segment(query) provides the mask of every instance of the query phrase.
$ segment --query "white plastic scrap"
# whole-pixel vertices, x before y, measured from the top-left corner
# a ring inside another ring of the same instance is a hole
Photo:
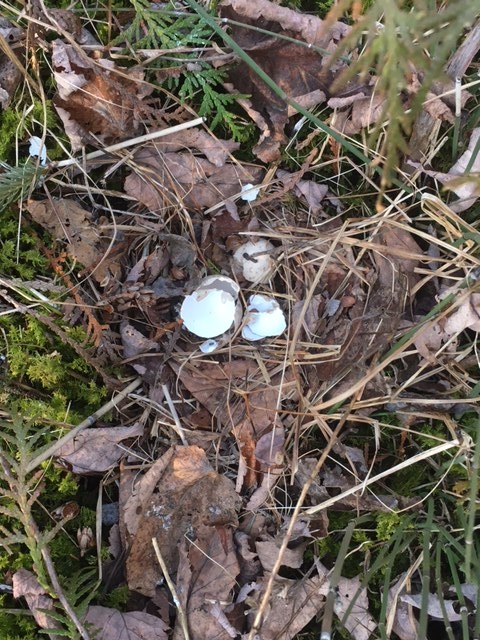
[[[213,338],[222,334],[230,329],[235,320],[239,287],[232,279],[224,276],[211,276],[204,279],[199,287],[191,294],[185,297],[181,307],[180,315],[186,328],[197,336],[205,338]],[[213,349],[209,340],[209,345],[205,344],[210,353]]]
[[[264,239],[260,239],[255,242],[250,241],[238,248],[233,255],[235,265],[242,270],[244,278],[251,282],[261,282],[268,278],[272,269],[274,262],[270,254],[274,248],[271,242]]]
[[[286,328],[286,321],[283,312],[275,299],[259,294],[250,297],[247,308],[246,322],[242,330],[242,336],[246,339],[252,341],[260,340],[266,337],[280,335]]]

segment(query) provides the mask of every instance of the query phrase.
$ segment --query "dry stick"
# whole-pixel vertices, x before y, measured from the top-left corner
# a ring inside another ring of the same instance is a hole
[[[304,485],[294,510],[286,533],[279,550],[275,564],[272,570],[263,596],[252,627],[248,636],[248,640],[255,640],[256,635],[262,624],[262,619],[272,593],[274,582],[282,563],[284,554],[286,550],[291,537],[303,504],[306,498],[311,485],[314,481],[333,447],[337,441],[337,437],[343,427],[348,415],[347,412],[340,421],[333,433],[332,437],[328,443],[309,477]]]
[[[169,574],[168,570],[161,554],[157,540],[154,536],[152,539],[152,544],[154,548],[156,556],[168,586],[171,592],[174,603],[177,608],[181,626],[184,636],[184,640],[190,640],[190,638],[186,615],[179,598],[174,584]]]
[[[146,142],[172,134],[200,125],[204,123],[204,118],[198,118],[187,122],[141,136],[112,145],[106,147],[100,150],[88,154],[81,158],[82,162],[98,158],[108,153],[113,153],[128,147],[142,144]],[[62,168],[77,164],[80,164],[80,160],[75,158],[61,161],[57,163],[51,163],[54,168]]]
[[[56,451],[74,438],[84,429],[93,425],[97,420],[108,412],[117,405],[135,389],[142,383],[141,378],[136,378],[125,388],[98,410],[92,414],[46,450],[34,458],[27,467],[27,474],[36,469],[42,462],[54,455]]]
[[[162,384],[162,389],[168,406],[172,415],[174,423],[175,424],[171,426],[180,438],[184,446],[188,446],[188,442],[185,436],[184,431],[182,426],[177,412],[169,392],[168,387],[164,384]]]

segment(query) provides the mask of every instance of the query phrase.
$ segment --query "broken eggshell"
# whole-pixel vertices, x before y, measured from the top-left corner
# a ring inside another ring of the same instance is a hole
[[[213,338],[221,335],[230,329],[238,317],[239,309],[237,302],[239,287],[233,280],[224,276],[211,276],[204,279],[193,293],[185,297],[180,310],[180,315],[186,328],[195,335],[204,338]]]
[[[234,264],[242,273],[244,278],[251,282],[261,282],[268,278],[272,269],[274,262],[270,255],[274,248],[273,244],[267,240],[263,239],[254,242],[250,241],[240,246],[235,252],[233,256]]]
[[[247,309],[246,322],[242,330],[242,336],[246,339],[252,341],[256,341],[267,337],[280,335],[286,328],[286,323],[284,314],[276,300],[267,296],[256,294],[249,298]]]
[[[247,202],[251,202],[255,201],[261,189],[250,183],[248,183],[242,186],[241,195],[241,199]]]

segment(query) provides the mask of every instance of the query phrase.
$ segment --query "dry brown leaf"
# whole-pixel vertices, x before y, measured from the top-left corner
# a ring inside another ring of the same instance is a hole
[[[234,534],[234,538],[237,550],[240,568],[240,571],[238,581],[241,586],[256,580],[260,574],[262,569],[258,556],[252,549],[250,541],[252,537],[245,532],[238,529]]]
[[[232,140],[223,140],[202,129],[193,128],[170,135],[165,136],[152,144],[150,151],[155,151],[157,155],[172,153],[189,151],[195,149],[201,152],[212,165],[219,167],[223,167],[233,152],[239,149],[240,144]],[[141,155],[138,159],[141,161],[145,158]]]
[[[139,514],[143,513],[153,494],[157,485],[168,467],[171,460],[175,454],[175,449],[171,448],[159,459],[152,465],[144,475],[139,478],[136,472],[124,467],[120,464],[120,485],[119,506],[120,516],[119,525],[124,548],[128,548],[137,532],[140,521]]]
[[[110,238],[102,238],[94,224],[91,212],[84,209],[74,200],[49,198],[49,200],[37,201],[31,200],[27,201],[27,209],[35,221],[43,227],[56,239],[66,241],[66,249],[69,256],[89,270],[98,282],[103,281],[108,274],[116,276],[120,273],[119,256],[112,253],[104,255],[110,243]]]
[[[464,330],[468,328],[476,332],[480,332],[480,294],[476,293],[471,293],[451,315],[449,315],[445,321],[443,329],[448,336],[457,335]]]
[[[124,356],[126,359],[146,353],[159,351],[160,345],[156,341],[146,338],[143,334],[128,323],[122,323],[120,329],[120,333],[124,350]]]
[[[377,268],[377,276],[375,282],[371,285],[365,302],[361,302],[361,290],[352,286],[352,292],[346,291],[347,296],[354,292],[355,304],[348,307],[348,314],[342,313],[333,315],[320,339],[324,345],[341,345],[340,353],[330,360],[317,366],[317,375],[322,380],[334,380],[336,376],[348,374],[348,378],[343,381],[344,386],[351,388],[359,378],[363,377],[365,362],[373,356],[381,354],[390,343],[398,327],[403,314],[409,291],[417,280],[415,270],[421,251],[409,233],[401,228],[385,224],[376,238],[374,257]]]
[[[39,626],[43,629],[61,629],[60,623],[56,620],[48,615],[48,610],[55,611],[55,605],[53,600],[39,583],[35,575],[26,569],[19,569],[13,575],[13,594],[14,598],[24,597],[30,610]],[[52,638],[57,636],[53,634],[47,634]]]
[[[140,149],[135,155],[135,162],[138,168],[127,177],[124,184],[126,193],[137,200],[152,211],[159,212],[180,202],[189,209],[202,210],[212,207],[240,192],[244,184],[257,182],[261,179],[262,169],[258,167],[239,164],[225,161],[232,144],[212,137],[212,142],[208,145],[203,137],[198,143],[209,159],[196,156],[191,150],[183,152],[163,151],[171,146],[176,149],[176,144],[167,142],[151,144]]]
[[[439,596],[433,593],[428,593],[427,606],[428,615],[438,620],[447,620],[451,622],[457,622],[463,619],[463,614],[458,612],[455,608],[459,606],[458,600],[453,601],[445,598],[440,599]],[[403,594],[399,596],[402,603],[408,604],[418,609],[423,608],[423,598],[422,594]]]
[[[86,429],[80,433],[72,440],[56,451],[55,456],[62,459],[69,467],[73,473],[79,474],[96,473],[102,473],[116,466],[119,460],[126,455],[125,448],[117,445],[124,440],[141,436],[144,431],[144,427],[139,421],[130,427],[120,427],[94,428]]]
[[[341,577],[337,585],[334,611],[341,623],[353,637],[356,640],[368,640],[375,629],[377,625],[367,609],[369,605],[366,587],[361,588],[361,580],[357,577],[349,579]],[[356,597],[355,604],[351,607],[352,600]],[[348,610],[349,612],[347,618],[344,618]]]
[[[328,190],[327,185],[318,183],[311,180],[299,179],[301,180],[296,179],[295,175],[283,170],[277,170],[276,174],[284,186],[289,186],[291,179],[293,182],[293,187],[296,195],[305,199],[309,206],[312,213],[315,214],[319,213],[322,209],[321,204],[322,200],[327,196]]]
[[[62,120],[74,152],[80,150],[85,144],[102,142],[109,143],[132,136],[139,132],[141,121],[141,101],[146,95],[146,84],[142,84],[143,73],[126,69],[119,69],[109,60],[92,60],[78,47],[66,44],[58,39],[52,42],[52,61],[58,92],[54,99],[54,104]]]
[[[267,608],[261,629],[261,640],[291,640],[318,614],[322,611],[328,587],[325,578],[316,575],[313,579],[290,580],[282,578],[277,578],[274,584],[274,589]],[[266,584],[269,576],[267,574],[262,581],[262,586]],[[263,589],[254,594],[260,599]]]
[[[462,331],[469,329],[476,332],[480,332],[480,294],[471,292],[453,312],[446,317],[439,320],[431,321],[419,329],[414,338],[414,343],[421,356],[430,362],[435,362],[435,354],[444,344],[448,342],[447,351],[454,351],[457,345],[457,338]]]
[[[275,82],[284,90],[286,94],[300,103],[307,104],[311,108],[325,99],[329,92],[333,79],[332,73],[324,70],[324,58],[314,51],[303,46],[256,32],[237,24],[231,26],[231,36]],[[270,30],[311,43],[330,52],[334,50],[339,42],[350,29],[347,25],[337,22],[329,30],[325,30],[323,21],[318,18],[288,9],[267,0],[252,2],[245,0],[223,0],[220,5],[221,16],[248,25],[257,26],[259,19]],[[272,162],[278,158],[280,146],[286,139],[283,131],[289,116],[286,103],[259,79],[246,64],[241,63],[229,73],[229,79],[237,91],[251,96],[250,100],[239,101],[261,130],[261,137],[253,152],[264,162]],[[355,92],[355,79],[346,90]]]
[[[189,366],[181,367],[170,361],[170,365],[189,392],[225,426],[233,427],[239,425],[247,414],[253,426],[256,438],[271,430],[277,419],[277,401],[296,395],[296,386],[292,372],[288,368],[284,374],[277,374],[266,381],[253,360],[234,360],[223,364],[202,363],[198,366],[191,362]],[[242,393],[235,393],[238,388]]]
[[[385,105],[385,99],[380,95],[375,94],[373,97],[360,97],[360,99],[353,101],[350,97],[348,101],[353,102],[351,110],[349,109],[338,110],[330,117],[329,122],[336,130],[340,131],[346,135],[353,135],[361,131],[364,127],[368,127],[372,124],[376,123],[383,113]],[[340,100],[337,98],[328,102],[330,106],[335,104],[340,105]]]
[[[236,512],[240,504],[240,500],[231,481],[213,471],[203,450],[195,446],[185,447],[174,447],[168,451],[165,458],[157,461],[135,489],[134,493],[124,506],[122,516],[127,522],[127,530],[130,535],[131,546],[127,562],[127,577],[130,588],[151,597],[155,594],[156,586],[162,575],[152,547],[152,537],[156,538],[169,572],[176,573],[178,566],[178,546],[185,536],[201,545],[214,535],[214,530],[237,522]],[[152,487],[154,477],[158,480]],[[133,525],[132,518],[136,521]]]
[[[278,558],[280,547],[282,543],[281,538],[274,538],[265,534],[263,539],[255,541],[255,547],[262,566],[265,571],[271,572]],[[295,546],[294,548],[287,548],[282,556],[282,566],[299,569],[302,566],[307,542]]]
[[[0,53],[0,105],[3,110],[7,109],[12,99],[15,92],[23,77],[19,67],[4,53]],[[25,50],[25,45],[19,48],[11,47],[25,38],[25,30],[15,25],[3,17],[0,17],[0,33],[13,55],[18,54]]]
[[[323,468],[316,481],[311,484],[308,494],[312,504],[319,504],[331,498],[336,493],[346,491],[361,483],[352,476],[346,474],[338,465],[332,468]],[[377,511],[389,512],[398,507],[398,499],[394,496],[386,494],[376,495],[365,493],[360,491],[356,494],[341,499],[329,508],[334,510]],[[298,462],[297,479],[299,486],[303,486],[310,476],[317,462],[315,458],[304,457]]]
[[[284,470],[284,451],[285,433],[283,425],[277,424],[272,430],[262,435],[257,441],[254,452],[254,465],[253,469],[257,469],[257,478],[258,488],[254,491],[245,507],[246,510],[255,511],[263,505],[266,500],[270,497],[273,489]]]
[[[411,608],[406,604],[398,599],[399,592],[401,589],[406,573],[401,573],[388,591],[387,610],[391,614],[392,610],[395,606],[392,630],[401,640],[418,640],[418,624]]]
[[[282,374],[278,374],[265,381],[261,373],[260,380],[255,380],[259,373],[256,363],[246,360],[234,360],[224,364],[204,364],[197,367],[193,363],[188,367],[179,367],[174,363],[169,363],[187,389],[208,409],[215,418],[231,430],[237,440],[240,456],[237,478],[237,491],[249,490],[257,486],[245,508],[255,510],[265,502],[283,470],[283,449],[284,432],[277,415],[277,402],[288,397],[293,397],[296,393],[296,386],[289,368]],[[244,383],[250,379],[252,390]],[[237,388],[242,390],[242,394],[234,394]],[[257,462],[256,455],[262,456]]]
[[[85,622],[91,624],[96,634],[95,636],[96,640],[167,640],[168,636],[168,625],[159,618],[142,611],[121,612],[115,609],[99,606],[90,606],[87,611]]]
[[[233,630],[225,615],[225,607],[231,598],[230,594],[235,586],[240,569],[237,558],[231,529],[224,526],[210,527],[202,524],[197,530],[197,538],[190,541],[186,536],[181,542],[177,579],[177,587],[184,610],[187,616],[191,640],[202,640],[213,638],[220,640],[226,640],[237,635],[231,635]],[[173,638],[180,640],[184,638],[178,616]]]
[[[359,512],[380,511],[389,513],[398,507],[398,499],[394,495],[369,493],[359,490],[356,494],[342,498],[331,507],[341,510],[354,510]],[[333,490],[332,495],[339,491],[344,492],[356,486],[362,485],[360,481],[355,479],[352,475],[348,475],[342,471],[341,467],[335,466],[331,468],[324,468],[321,474],[322,486],[328,489]]]
[[[409,289],[412,289],[418,278],[415,275],[415,269],[418,265],[419,257],[422,256],[422,251],[419,246],[408,231],[402,228],[386,224],[382,226],[381,231],[377,237],[377,241],[383,248],[375,251],[374,256],[379,278],[383,286],[388,287],[396,286],[395,280],[402,277],[407,279]]]
[[[472,156],[480,137],[480,126],[472,130],[470,139],[467,150],[460,156],[456,162],[447,173],[440,172],[424,169],[422,165],[412,162],[412,166],[419,169],[427,175],[434,178],[444,185],[444,189],[452,191],[458,196],[458,200],[449,205],[451,210],[457,213],[463,212],[472,206],[476,201],[480,194],[479,186],[480,164],[480,153],[477,153],[472,163],[468,174],[465,173],[466,168],[472,160]]]

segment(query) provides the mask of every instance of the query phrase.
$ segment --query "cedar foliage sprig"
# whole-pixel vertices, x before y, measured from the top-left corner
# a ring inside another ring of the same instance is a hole
[[[249,97],[236,93],[230,94],[223,89],[222,84],[226,78],[226,70],[215,68],[203,57],[203,49],[210,44],[215,33],[208,24],[198,14],[178,9],[177,3],[170,2],[161,8],[156,8],[147,0],[130,0],[135,12],[133,19],[114,40],[112,44],[116,45],[126,42],[130,51],[143,49],[156,50],[168,50],[168,58],[160,56],[149,64],[149,68],[168,68],[168,78],[165,82],[167,89],[177,89],[179,98],[184,102],[195,100],[199,115],[204,116],[213,130],[221,123],[237,141],[242,141],[248,136],[232,108],[240,98]],[[179,47],[183,51],[175,52]]]

